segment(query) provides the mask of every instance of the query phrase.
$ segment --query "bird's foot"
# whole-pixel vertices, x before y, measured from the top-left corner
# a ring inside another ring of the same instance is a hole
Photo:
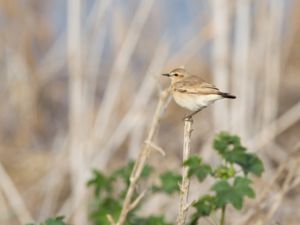
[[[193,118],[191,114],[188,114],[183,117],[183,121],[193,121]]]

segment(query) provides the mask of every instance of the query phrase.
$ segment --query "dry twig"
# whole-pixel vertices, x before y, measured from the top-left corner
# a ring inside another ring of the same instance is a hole
[[[132,201],[132,199],[136,185],[143,169],[145,165],[146,161],[149,156],[151,152],[152,148],[149,148],[149,144],[145,144],[141,150],[139,154],[138,158],[135,163],[130,179],[130,184],[128,189],[126,195],[120,215],[120,216],[116,225],[122,225],[125,223],[128,213],[136,207],[143,196],[143,194],[140,195],[137,199]],[[145,142],[147,143],[151,143],[157,130],[159,123],[160,118],[163,111],[167,102],[168,102],[169,92],[169,88],[161,93],[159,101],[156,109],[150,129],[147,138]]]
[[[188,166],[183,166],[182,173],[182,182],[180,186],[180,202],[179,211],[177,219],[177,225],[181,225],[185,224],[186,217],[189,204],[188,203],[188,198],[189,190],[190,180],[188,176]],[[193,121],[192,118],[189,117],[185,119],[184,124],[184,133],[183,154],[183,162],[188,159],[188,158],[190,154],[190,145],[191,139],[192,125]]]

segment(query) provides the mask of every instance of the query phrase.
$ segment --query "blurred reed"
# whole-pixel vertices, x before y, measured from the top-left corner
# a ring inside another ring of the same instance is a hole
[[[0,59],[1,67],[0,100],[0,224],[22,224],[32,219],[39,220],[57,214],[65,214],[74,225],[88,223],[89,190],[84,186],[93,167],[106,171],[137,157],[155,109],[159,94],[167,85],[160,77],[161,73],[183,64],[194,74],[202,73],[204,79],[212,79],[216,85],[237,95],[237,100],[233,102],[218,102],[195,118],[192,151],[200,153],[207,161],[214,161],[209,144],[216,131],[225,129],[241,135],[243,140],[264,159],[266,167],[265,177],[254,185],[260,192],[257,200],[250,202],[241,219],[232,213],[228,218],[232,224],[264,224],[278,221],[284,224],[296,224],[300,219],[297,213],[299,182],[299,150],[300,110],[299,43],[299,2],[294,0],[248,0],[234,1],[224,0],[179,2],[147,1],[119,1],[115,0],[89,1],[74,0],[49,2],[35,0],[23,1],[0,1],[1,30]],[[155,157],[150,161],[158,171],[168,168],[179,169],[181,164],[182,120],[185,111],[171,103],[160,123],[160,129],[155,141],[166,151],[165,163],[158,162]],[[145,204],[146,213],[153,213],[168,208],[166,215],[172,219],[177,212],[176,199],[166,199],[162,201],[150,201]],[[196,9],[200,12],[196,15],[191,12]],[[197,193],[191,190],[191,197]]]

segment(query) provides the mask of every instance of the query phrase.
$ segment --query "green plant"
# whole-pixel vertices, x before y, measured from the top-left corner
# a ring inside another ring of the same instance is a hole
[[[60,217],[50,218],[48,219],[44,222],[40,223],[40,225],[67,225],[64,221],[63,222],[64,218],[63,216],[58,216]],[[28,223],[30,224],[25,224],[28,225],[36,225],[33,223]]]
[[[88,186],[93,187],[95,191],[95,198],[94,196],[92,211],[90,217],[91,221],[96,225],[110,225],[112,221],[109,221],[108,215],[114,220],[118,219],[122,208],[122,203],[130,183],[130,175],[134,165],[133,160],[127,165],[114,171],[109,175],[105,175],[99,171],[95,170],[93,172],[93,177],[88,181]],[[170,195],[179,190],[178,183],[180,181],[181,177],[175,173],[168,171],[160,175],[160,181],[158,185],[154,185],[149,191],[156,192],[162,192]],[[129,212],[125,225],[169,225],[163,216],[156,216],[142,217],[137,214],[138,206]],[[146,180],[150,176],[153,169],[150,165],[146,165],[143,170],[141,176],[141,181]],[[138,196],[138,192],[134,193],[135,197]]]
[[[237,211],[243,208],[244,197],[255,198],[255,192],[251,186],[252,182],[250,175],[260,176],[264,170],[262,162],[255,154],[247,152],[247,149],[242,145],[238,136],[231,135],[223,132],[216,136],[213,146],[215,150],[220,156],[222,163],[214,168],[208,164],[204,163],[200,157],[195,155],[190,156],[182,165],[188,167],[188,178],[195,177],[199,182],[203,182],[208,176],[214,179],[214,183],[211,187],[209,192],[195,200],[191,205],[194,209],[194,213],[189,217],[189,225],[196,225],[199,218],[209,216],[213,213],[220,211],[221,213],[219,225],[225,225],[226,206],[230,203]],[[134,162],[132,161],[126,165],[114,171],[110,174],[106,175],[97,170],[93,170],[92,177],[86,184],[94,189],[94,195],[91,210],[90,218],[94,225],[111,225],[113,221],[119,218],[122,208],[124,199],[130,183],[130,176],[134,167]],[[159,183],[148,188],[148,194],[160,192],[168,195],[172,195],[179,192],[179,184],[182,178],[180,175],[172,171],[166,171],[159,176]],[[125,225],[169,225],[164,216],[159,215],[143,217],[138,215],[138,210],[141,203],[138,201],[138,205],[128,212]],[[140,182],[145,182],[153,172],[153,168],[146,164],[142,171]],[[52,218],[39,225],[68,225],[63,222],[63,217]],[[136,198],[140,195],[136,189],[133,197]]]
[[[254,153],[248,153],[246,148],[241,143],[239,137],[222,132],[215,139],[213,145],[214,148],[218,153],[222,160],[221,164],[214,169],[210,165],[203,163],[200,157],[193,155],[188,158],[184,163],[184,166],[188,166],[188,176],[190,177],[195,176],[201,183],[207,176],[211,176],[215,181],[210,190],[210,192],[202,196],[192,203],[195,210],[194,214],[191,216],[189,224],[193,225],[197,224],[198,219],[202,217],[209,216],[214,212],[221,210],[220,225],[224,225],[225,221],[226,205],[231,204],[235,209],[240,210],[243,206],[243,201],[246,196],[251,198],[255,198],[255,193],[251,186],[252,181],[249,177],[249,174],[260,176],[264,170],[262,162]]]

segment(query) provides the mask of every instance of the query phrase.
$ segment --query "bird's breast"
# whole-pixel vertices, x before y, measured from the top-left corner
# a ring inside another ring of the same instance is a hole
[[[206,107],[215,101],[222,98],[221,96],[214,94],[208,95],[194,94],[190,94],[178,92],[173,92],[173,97],[176,103],[182,107],[186,108],[192,111],[194,111],[205,108]]]

